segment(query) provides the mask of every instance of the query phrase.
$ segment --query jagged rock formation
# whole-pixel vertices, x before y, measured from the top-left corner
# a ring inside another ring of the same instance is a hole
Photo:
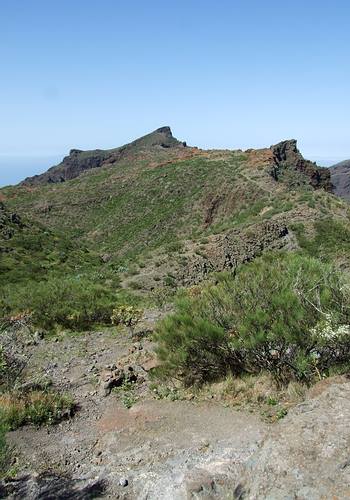
[[[22,184],[27,185],[33,185],[51,183],[58,183],[73,179],[79,176],[85,171],[101,167],[108,164],[116,163],[131,154],[144,150],[151,150],[154,148],[181,148],[186,147],[186,143],[178,141],[172,134],[170,127],[166,126],[157,129],[153,132],[134,141],[118,148],[107,150],[98,150],[84,151],[77,149],[72,149],[59,165],[51,167],[48,171],[40,175],[26,178]]]
[[[339,196],[346,200],[350,200],[350,160],[345,160],[331,167],[330,168],[331,176],[331,180],[334,187],[334,193]]]
[[[268,221],[254,225],[242,230],[233,229],[222,235],[216,235],[211,237],[207,245],[205,245],[205,250],[203,255],[196,254],[189,261],[183,272],[181,278],[182,284],[189,285],[202,281],[211,272],[215,271],[234,270],[241,264],[248,262],[260,255],[265,251],[277,250],[283,248],[287,250],[292,250],[297,248],[297,244],[284,221],[278,220],[274,221]]]
[[[314,162],[304,159],[297,147],[297,141],[293,139],[284,141],[270,147],[271,151],[272,149],[275,164],[272,170],[273,177],[277,180],[279,177],[283,169],[294,169],[298,171],[309,179],[309,183],[314,189],[318,189],[322,188],[329,192],[332,191],[331,175],[329,169],[325,168],[319,167]]]

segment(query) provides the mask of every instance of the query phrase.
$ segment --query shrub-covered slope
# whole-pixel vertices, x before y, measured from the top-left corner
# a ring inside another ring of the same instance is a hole
[[[30,219],[21,217],[17,213],[9,211],[4,204],[0,202],[0,281],[1,285],[42,278],[49,272],[55,271],[62,275],[67,274],[86,265],[95,265],[99,260],[84,247],[69,239],[63,234],[50,230],[40,223],[31,221]]]
[[[63,234],[46,228],[40,223],[32,221],[8,210],[3,203],[0,203],[0,320],[16,315],[29,319],[36,325],[49,329],[59,325],[71,328],[85,327],[94,322],[109,322],[111,312],[117,301],[116,290],[119,285],[118,277],[112,272],[101,272],[101,260],[94,252]]]
[[[26,248],[14,238],[4,246],[12,251],[2,252],[2,276],[5,283],[10,282],[16,273],[21,272],[35,282],[63,276],[71,282],[67,284],[67,296],[79,285],[79,304],[86,300],[81,288],[88,289],[81,280],[111,291],[113,301],[120,282],[123,289],[133,289],[133,294],[149,297],[149,292],[166,298],[177,286],[197,283],[211,272],[235,268],[266,251],[279,249],[294,250],[301,249],[348,266],[349,244],[349,209],[347,204],[332,194],[329,170],[320,168],[315,164],[304,159],[292,139],[261,150],[204,150],[188,147],[173,138],[170,129],[165,127],[124,147],[100,153],[104,159],[98,166],[91,166],[91,152],[77,152],[72,155],[79,158],[79,168],[65,160],[60,166],[32,182],[28,180],[18,186],[3,188],[0,194],[9,211],[24,214],[32,221],[31,229],[23,228],[17,233],[23,238],[25,234],[33,235],[30,249]],[[65,183],[46,177],[61,171],[65,167]],[[102,304],[98,317],[108,317]],[[66,244],[72,249],[63,252],[61,246]],[[54,295],[57,286],[54,282],[50,292]],[[13,265],[16,258],[20,266]],[[40,270],[33,272],[33,265]]]
[[[56,230],[64,231],[75,239],[82,239],[101,252],[107,252],[119,258],[141,255],[148,248],[154,248],[185,239],[192,239],[246,223],[272,218],[281,213],[302,210],[307,219],[309,205],[315,205],[316,212],[320,212],[322,203],[337,204],[322,191],[330,191],[329,171],[303,159],[296,147],[295,141],[286,141],[270,148],[260,150],[236,151],[206,151],[175,146],[167,148],[150,146],[143,138],[130,144],[141,144],[137,149],[132,148],[132,154],[90,170],[83,175],[68,182],[18,186],[1,190],[7,204],[18,211],[28,213],[34,219]]]

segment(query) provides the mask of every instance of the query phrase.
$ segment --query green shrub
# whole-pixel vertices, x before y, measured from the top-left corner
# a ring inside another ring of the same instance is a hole
[[[133,290],[141,290],[143,287],[141,283],[136,281],[131,281],[128,283],[128,287]]]
[[[184,246],[183,242],[179,241],[173,241],[166,246],[166,252],[171,253],[181,252],[182,251]]]
[[[164,285],[169,287],[176,288],[176,278],[170,274],[168,273],[166,277],[165,275],[164,281]]]
[[[143,313],[143,310],[131,305],[121,305],[114,309],[112,314],[111,319],[112,324],[117,325],[122,325],[130,329],[131,333],[133,333],[133,330],[142,317]]]
[[[210,380],[229,372],[236,374],[244,372],[253,373],[268,370],[281,384],[295,379],[309,382],[314,376],[326,372],[334,364],[346,362],[350,354],[350,333],[347,326],[350,318],[349,301],[349,290],[344,280],[333,267],[310,257],[291,254],[272,254],[241,267],[235,276],[225,273],[218,275],[218,284],[204,286],[199,294],[182,298],[177,303],[175,313],[161,322],[157,329],[158,355],[162,363],[161,374],[180,378],[187,384]],[[324,342],[331,337],[333,342]]]
[[[49,330],[53,329],[58,325],[68,328],[80,329],[88,327],[92,323],[110,323],[110,317],[116,301],[116,294],[102,285],[92,283],[84,278],[80,279],[60,278],[55,277],[46,281],[34,282],[29,282],[25,285],[12,285],[8,287],[3,287],[0,291],[0,312],[1,316],[10,315],[15,315],[27,310],[31,316],[33,324]]]
[[[305,229],[301,224],[297,224],[291,227],[297,233],[298,242],[302,249],[310,255],[318,257],[327,260],[334,261],[334,258],[344,256],[347,261],[350,249],[350,229],[343,221],[327,218],[315,222],[314,226],[315,234],[313,238],[311,238],[305,234]]]
[[[150,297],[151,301],[153,302],[156,307],[162,307],[166,304],[172,301],[176,291],[174,288],[168,286],[164,286],[162,287],[155,287],[152,291]]]

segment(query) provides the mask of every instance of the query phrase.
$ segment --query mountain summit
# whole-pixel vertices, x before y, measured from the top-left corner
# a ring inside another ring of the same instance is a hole
[[[45,173],[27,178],[21,183],[25,185],[32,185],[64,182],[77,177],[87,170],[101,167],[107,164],[116,163],[119,161],[142,151],[151,151],[155,149],[182,148],[186,147],[186,143],[180,141],[173,137],[172,132],[169,126],[163,126],[148,134],[132,142],[117,148],[106,150],[97,149],[85,151],[77,149],[71,149],[69,155],[65,157],[61,163],[52,167]]]

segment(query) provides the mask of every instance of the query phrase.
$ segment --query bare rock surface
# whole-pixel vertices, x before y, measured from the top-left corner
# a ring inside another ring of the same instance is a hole
[[[350,383],[342,383],[328,386],[317,396],[299,405],[291,411],[287,417],[271,429],[268,437],[256,454],[249,459],[246,464],[246,477],[240,486],[245,498],[255,499],[262,498],[278,500],[289,499],[317,500],[321,498],[345,499],[350,497]]]

